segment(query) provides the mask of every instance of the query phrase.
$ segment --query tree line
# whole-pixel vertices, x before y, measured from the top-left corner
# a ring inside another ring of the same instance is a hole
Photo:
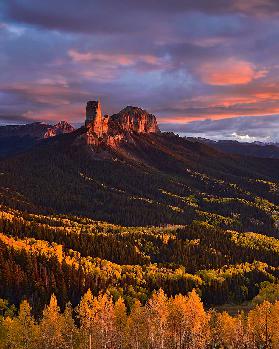
[[[102,293],[97,296],[93,296],[90,290],[85,293],[77,307],[73,309],[69,302],[63,312],[58,305],[56,297],[52,295],[48,305],[44,309],[40,317],[34,317],[29,303],[25,300],[21,303],[18,313],[14,313],[8,306],[0,318],[0,349],[7,349],[137,349],[208,349],[219,348],[242,349],[279,348],[279,334],[278,330],[279,316],[279,301],[272,303],[265,301],[246,313],[239,313],[234,317],[225,312],[218,312],[214,310],[206,310],[195,290],[184,296],[180,294],[170,298],[160,289],[154,293],[144,306],[137,299],[129,312],[122,297],[114,302],[110,294]]]

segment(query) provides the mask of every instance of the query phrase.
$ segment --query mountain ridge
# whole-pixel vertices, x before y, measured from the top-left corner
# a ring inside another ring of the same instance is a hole
[[[61,134],[73,132],[75,128],[65,121],[61,121],[56,124],[52,125],[41,122],[37,122],[21,125],[12,125],[0,126],[0,158],[23,152],[29,150],[35,146],[41,141],[50,137],[53,137]]]

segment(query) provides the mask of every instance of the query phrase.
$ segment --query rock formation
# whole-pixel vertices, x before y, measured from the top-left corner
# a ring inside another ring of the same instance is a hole
[[[117,124],[119,129],[123,131],[133,132],[140,133],[155,133],[160,132],[157,123],[155,116],[140,108],[131,106],[128,106],[122,110],[117,114],[111,115],[111,120]]]
[[[0,138],[17,137],[21,138],[24,137],[29,137],[37,140],[52,137],[60,134],[73,132],[74,128],[66,121],[61,121],[54,125],[47,124],[42,122],[36,122],[28,124],[20,125],[14,125],[0,126]]]
[[[60,134],[69,133],[73,132],[74,130],[74,129],[68,122],[64,121],[60,121],[60,122],[56,124],[53,126],[49,127],[44,135],[44,138],[47,138],[56,136]]]
[[[131,106],[128,106],[118,113],[111,116],[105,115],[103,118],[101,111],[101,106],[99,101],[88,101],[86,108],[86,116],[85,125],[87,129],[86,136],[86,144],[99,145],[103,143],[114,146],[123,139],[129,139],[129,135],[136,133],[156,133],[160,132],[155,116],[140,108]]]

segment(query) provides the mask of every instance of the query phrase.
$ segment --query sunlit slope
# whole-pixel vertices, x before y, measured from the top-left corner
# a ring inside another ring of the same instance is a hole
[[[278,208],[279,199],[278,178],[279,161],[226,155],[215,150],[204,144],[194,143],[170,134],[154,135],[133,135],[133,142],[125,142],[116,148],[93,149],[89,146],[76,144],[79,130],[69,135],[59,136],[45,142],[39,147],[28,152],[0,162],[1,201],[12,207],[33,212],[73,214],[124,225],[188,224],[195,219],[205,221],[232,229],[260,232],[277,236]]]

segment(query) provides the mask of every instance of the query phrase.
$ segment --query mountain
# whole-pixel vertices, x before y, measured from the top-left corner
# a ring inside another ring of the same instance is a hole
[[[190,141],[170,133],[159,132],[155,117],[138,108],[128,107],[111,117],[102,117],[97,101],[95,107],[87,112],[86,125],[70,133],[46,139],[28,152],[7,158],[0,162],[0,175],[1,194],[4,202],[14,208],[44,213],[67,214],[77,215],[124,225],[188,224],[195,219],[213,223],[226,228],[260,232],[278,237],[279,213],[279,190],[278,186],[279,174],[279,161],[275,159],[262,159],[226,154],[206,144]]]
[[[216,149],[226,153],[243,155],[244,156],[260,157],[265,158],[274,158],[279,159],[279,148],[278,144],[274,143],[266,143],[252,142],[254,143],[241,142],[230,140],[220,140],[216,141],[202,138],[187,138],[190,140],[199,141],[209,145]]]
[[[65,121],[61,121],[55,125],[51,125],[40,122],[22,125],[14,125],[0,126],[0,157],[2,157],[18,153],[30,149],[34,146],[37,145],[40,140],[55,136],[61,134],[73,132],[74,128],[70,124]]]
[[[172,133],[160,133],[155,116],[142,109],[130,106],[111,116],[103,116],[100,103],[92,100],[87,104],[85,125],[68,133],[61,132],[53,137],[38,136],[36,146],[22,152],[7,156],[0,161],[0,297],[18,305],[23,298],[29,300],[36,314],[40,313],[52,293],[56,293],[60,305],[64,308],[69,300],[75,307],[89,287],[95,296],[100,292],[111,295],[116,299],[123,297],[129,308],[137,298],[144,304],[155,290],[162,288],[170,297],[179,293],[186,294],[195,287],[207,306],[228,303],[240,303],[250,301],[258,294],[263,282],[271,283],[278,279],[279,265],[279,160],[228,154],[200,141],[180,137]]]

